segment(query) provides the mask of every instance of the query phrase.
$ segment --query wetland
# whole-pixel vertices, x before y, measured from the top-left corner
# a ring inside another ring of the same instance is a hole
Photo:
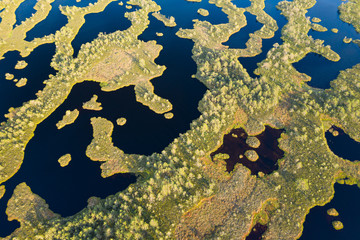
[[[310,0],[285,1],[271,0],[232,1],[228,0],[193,1],[131,0],[125,4],[116,0],[62,1],[4,0],[0,2],[2,59],[0,63],[1,86],[0,167],[0,236],[11,238],[69,239],[75,236],[80,238],[147,239],[159,238],[192,239],[208,236],[227,239],[311,239],[315,236],[350,238],[356,235],[356,203],[360,182],[359,148],[360,132],[360,66],[357,25],[348,6],[360,4],[358,0],[350,0],[339,7],[342,1]],[[354,199],[354,204],[343,204]]]

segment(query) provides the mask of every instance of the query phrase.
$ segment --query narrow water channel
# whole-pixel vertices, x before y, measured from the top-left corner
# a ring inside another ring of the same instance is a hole
[[[89,118],[99,116],[104,117],[114,123],[113,141],[116,146],[128,153],[133,153],[149,155],[155,152],[160,152],[180,134],[188,130],[192,121],[201,115],[196,107],[206,90],[205,86],[190,76],[196,73],[196,63],[191,59],[193,42],[189,40],[178,38],[175,34],[181,23],[184,28],[188,26],[187,11],[180,12],[176,15],[179,25],[176,29],[163,26],[161,22],[150,16],[151,24],[139,38],[144,41],[155,40],[164,47],[155,63],[168,67],[163,75],[151,81],[155,87],[155,93],[162,97],[169,99],[173,105],[174,119],[166,119],[161,115],[155,113],[136,101],[133,87],[128,87],[112,92],[105,92],[101,91],[99,84],[94,82],[85,82],[74,86],[68,98],[52,115],[39,125],[35,132],[35,136],[29,143],[26,149],[24,162],[18,173],[5,184],[7,190],[3,199],[0,200],[0,236],[6,236],[18,227],[18,222],[7,222],[5,212],[7,202],[17,184],[25,182],[31,187],[32,191],[46,200],[51,210],[64,216],[71,216],[85,207],[87,199],[92,196],[105,197],[125,189],[130,184],[136,181],[136,176],[127,174],[119,174],[113,177],[103,179],[100,175],[100,164],[92,161],[86,157],[85,151],[92,138],[92,129]],[[100,28],[90,26],[85,23],[84,28],[88,31],[80,31],[79,35],[73,43],[77,50],[81,44],[92,41]],[[76,108],[81,112],[75,123],[60,130],[56,129],[55,125],[62,117],[66,110],[72,110]],[[98,112],[81,109],[82,103],[89,100],[94,94],[99,95],[98,101],[102,103],[103,110]],[[106,26],[101,21],[108,22],[113,18],[116,23],[111,26],[111,31],[125,29],[123,25],[114,14],[108,19],[104,19],[101,14],[93,14],[92,18],[96,16],[100,26]],[[57,161],[58,157],[70,152],[72,159],[70,164],[62,169]],[[128,120],[125,125],[121,127],[116,125],[116,118],[124,117]],[[160,38],[156,37],[156,32],[163,32],[165,37]],[[198,8],[192,8],[195,14]],[[168,9],[173,5],[167,3]],[[122,16],[124,12],[118,11]],[[87,34],[89,31],[95,34]],[[50,58],[46,64],[50,64]]]
[[[310,9],[306,15],[311,19],[314,17],[320,18],[322,21],[318,24],[320,24],[329,30],[325,32],[318,32],[310,29],[309,35],[316,39],[324,40],[324,45],[330,45],[333,50],[339,54],[341,58],[340,61],[336,62],[331,61],[317,54],[313,53],[309,54],[299,62],[292,64],[297,70],[310,76],[311,80],[308,84],[313,87],[325,89],[329,88],[332,80],[336,79],[340,71],[351,67],[359,63],[360,63],[360,47],[354,43],[344,43],[343,40],[346,37],[356,39],[360,39],[360,33],[356,32],[354,27],[351,25],[342,21],[339,17],[338,6],[343,2],[340,0],[318,0],[314,7]],[[336,34],[330,30],[334,27],[340,31]]]

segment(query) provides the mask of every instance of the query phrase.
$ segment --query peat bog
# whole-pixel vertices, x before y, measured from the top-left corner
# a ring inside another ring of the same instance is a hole
[[[254,137],[259,138],[261,145],[257,148],[253,148],[249,146],[246,142],[248,135],[243,128],[239,128],[231,130],[228,134],[224,135],[223,144],[214,152],[210,154],[213,160],[215,155],[221,153],[230,155],[228,159],[225,159],[226,165],[226,171],[231,172],[234,168],[237,163],[240,163],[251,170],[251,174],[256,175],[260,172],[265,174],[269,174],[278,169],[277,161],[284,156],[284,152],[278,146],[278,140],[284,130],[280,129],[276,129],[266,126],[264,131],[260,134]],[[245,152],[249,150],[255,150],[259,157],[256,161],[251,161],[245,156]]]

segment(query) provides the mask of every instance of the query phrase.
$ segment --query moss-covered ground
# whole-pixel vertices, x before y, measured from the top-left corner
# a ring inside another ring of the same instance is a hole
[[[308,9],[314,6],[315,0],[282,1],[277,6],[288,22],[282,30],[282,43],[276,44],[267,54],[267,58],[258,64],[258,78],[251,78],[237,59],[260,54],[263,39],[271,38],[278,28],[276,22],[264,10],[264,0],[251,0],[251,6],[245,9],[238,8],[228,0],[210,0],[228,15],[229,23],[214,25],[206,21],[195,21],[193,29],[181,29],[176,33],[179,37],[191,39],[194,43],[193,58],[198,66],[196,78],[207,86],[208,90],[199,104],[200,117],[192,122],[190,130],[178,137],[160,153],[155,153],[149,156],[126,154],[112,143],[113,123],[103,118],[92,118],[93,140],[89,145],[86,154],[94,161],[101,161],[102,176],[107,177],[120,172],[130,172],[138,174],[138,181],[121,192],[101,200],[91,201],[91,205],[72,217],[62,218],[50,211],[45,202],[36,195],[23,183],[18,186],[8,204],[9,217],[20,221],[22,226],[7,239],[130,239],[244,239],[251,233],[254,226],[267,225],[262,239],[296,239],[300,237],[305,216],[312,207],[325,204],[333,197],[335,181],[360,185],[360,165],[341,158],[332,153],[326,143],[325,132],[333,125],[340,127],[356,141],[360,141],[360,64],[342,71],[326,90],[312,88],[306,84],[309,79],[291,66],[312,51],[332,61],[339,61],[339,55],[321,41],[307,35],[313,24],[305,16]],[[82,47],[77,58],[72,60],[69,42],[73,37],[67,30],[76,28],[75,20],[54,36],[57,49],[52,65],[59,70],[58,74],[46,81],[46,87],[38,94],[38,98],[10,111],[7,115],[8,119],[0,128],[0,184],[10,178],[20,168],[26,144],[31,138],[37,125],[52,113],[66,98],[74,84],[86,80],[86,76],[101,76],[99,69],[103,67],[110,69],[100,81],[104,89],[114,89],[133,84],[141,102],[146,105],[153,100],[151,78],[162,74],[163,68],[153,62],[162,47],[153,42],[142,42],[136,39],[149,24],[148,13],[160,11],[160,6],[150,0],[130,0],[128,4],[140,6],[139,10],[126,14],[133,24],[128,30],[105,35]],[[242,128],[252,137],[264,131],[265,125],[284,130],[279,140],[279,147],[285,152],[284,157],[278,160],[278,169],[269,174],[254,176],[249,169],[238,163],[229,174],[223,160],[213,161],[209,155],[221,146],[224,135],[236,128]],[[221,44],[246,25],[245,11],[255,14],[263,27],[251,35],[244,49],[231,49]],[[135,56],[133,61],[123,68],[107,63],[106,58],[115,59],[124,54]],[[85,13],[100,11],[110,2],[103,0],[85,10],[73,10],[83,17]],[[169,103],[163,99],[148,107],[156,112],[163,113],[171,110]],[[340,10],[343,19],[354,24],[352,12]],[[140,77],[135,82],[123,81],[119,75],[124,76],[133,74]],[[17,5],[9,4],[9,11],[15,11]],[[68,9],[69,19],[78,19]],[[352,4],[358,4],[357,0],[348,2]]]

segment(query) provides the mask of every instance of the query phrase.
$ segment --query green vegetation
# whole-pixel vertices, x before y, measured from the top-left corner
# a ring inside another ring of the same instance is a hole
[[[26,85],[27,83],[27,78],[21,78],[16,84],[17,87],[22,87]]]
[[[332,223],[333,227],[335,230],[340,230],[344,228],[342,227],[344,227],[342,222],[340,221],[333,221]]]
[[[321,21],[321,19],[316,17],[313,17],[311,21],[315,23],[320,23]]]
[[[167,100],[160,97],[155,94],[154,93],[154,88],[152,84],[147,81],[143,81],[141,82],[135,86],[136,100],[146,106],[147,106],[153,111],[159,114],[161,114],[172,110],[172,104]]]
[[[152,13],[152,15],[153,16],[160,21],[164,23],[165,26],[170,27],[175,27],[176,25],[175,18],[172,16],[168,18],[164,15],[160,14],[160,12],[156,12]]]
[[[123,118],[118,118],[116,121],[117,125],[121,126],[125,125],[127,121],[126,118],[122,117]]]
[[[330,216],[339,216],[339,214],[335,208],[332,208],[327,210],[327,214]]]
[[[93,97],[88,101],[83,103],[82,108],[84,109],[98,111],[102,110],[102,108],[101,103],[97,102],[98,97],[97,95],[93,95]]]
[[[21,228],[26,229],[31,231],[31,228],[42,222],[59,217],[59,215],[52,212],[48,207],[45,201],[37,195],[32,193],[30,187],[27,186],[26,183],[21,183],[16,187],[12,196],[8,202],[6,212],[9,221],[17,220],[21,223]]]
[[[125,14],[127,18],[134,23],[130,28],[124,31],[119,31],[106,35],[101,35],[91,43],[84,44],[81,48],[77,58],[72,58],[73,51],[71,47],[71,42],[85,21],[84,16],[90,13],[101,12],[113,0],[99,0],[98,2],[83,8],[71,7],[61,8],[62,13],[68,17],[68,23],[55,34],[56,53],[52,60],[51,66],[59,72],[44,82],[46,84],[45,88],[37,93],[37,98],[24,103],[21,107],[9,109],[6,122],[2,123],[0,131],[0,163],[4,168],[0,173],[0,184],[12,177],[19,169],[23,159],[25,146],[32,137],[37,125],[49,116],[59,106],[64,102],[74,85],[89,79],[93,76],[97,76],[99,64],[104,66],[104,59],[111,53],[118,53],[122,50],[134,54],[132,63],[128,71],[122,74],[130,77],[122,79],[111,70],[113,66],[121,72],[123,68],[119,68],[119,62],[115,67],[111,62],[103,68],[104,78],[95,78],[98,82],[103,82],[103,90],[119,89],[124,86],[151,79],[161,75],[165,68],[156,65],[153,61],[162,47],[152,42],[145,43],[136,39],[146,28],[149,23],[147,13],[161,10],[154,2],[145,0],[141,1],[136,0],[130,1],[131,4],[139,5],[142,9]],[[1,48],[0,52],[11,50],[9,49]],[[109,79],[108,73],[112,74],[113,79]],[[143,56],[143,61],[139,60],[138,56]],[[131,81],[130,81],[131,76],[138,76]],[[5,23],[6,16],[0,24]],[[149,62],[145,61],[150,56]],[[37,4],[44,2],[40,0]]]
[[[166,119],[172,119],[174,116],[175,115],[171,112],[167,112],[169,113],[165,113],[164,116]]]
[[[99,117],[97,118],[92,118],[91,123],[93,127],[93,139],[89,146],[87,147],[86,154],[91,160],[105,162],[101,165],[102,171],[102,175],[104,178],[112,175],[116,173],[121,173],[134,172],[138,172],[137,166],[141,163],[136,163],[135,156],[129,155],[131,156],[126,155],[123,151],[113,145],[111,136],[113,131],[113,124],[109,121],[103,118]]]
[[[340,15],[340,19],[347,23],[351,24],[355,27],[356,31],[360,33],[360,14],[359,16],[360,8],[360,0],[350,0],[346,2],[341,4],[339,7]]]
[[[15,66],[15,69],[24,69],[28,64],[26,61],[22,60],[20,62],[19,60]]]
[[[5,187],[6,186],[2,185],[0,187],[0,199],[4,196],[5,192]]]
[[[200,8],[200,10],[199,8],[197,12],[199,12],[197,13],[203,16],[208,16],[209,14],[208,10]]]
[[[311,28],[315,31],[321,32],[325,32],[329,30],[328,29],[319,24],[313,23],[312,25],[311,23]]]
[[[8,80],[13,80],[14,79],[14,75],[9,73],[6,73],[5,75],[5,79]]]
[[[332,128],[331,127],[328,131],[331,133],[333,133],[331,134],[335,137],[339,135],[339,132],[336,130]]]
[[[349,38],[345,36],[343,40],[343,42],[348,44],[352,42],[352,38]]]
[[[71,159],[71,155],[70,154],[66,154],[62,156],[58,159],[58,161],[61,167],[65,167],[66,166],[70,163]]]
[[[68,109],[62,119],[56,125],[57,128],[60,129],[75,122],[75,121],[79,115],[79,111],[76,109],[75,109],[71,111],[69,110]]]
[[[246,142],[250,147],[254,148],[258,148],[260,145],[261,144],[259,139],[258,138],[253,136],[249,136],[246,140]]]
[[[360,163],[343,160],[331,152],[326,144],[325,133],[332,125],[339,126],[355,140],[360,141],[360,64],[341,72],[327,90],[315,89],[305,84],[309,77],[296,71],[292,64],[302,59],[310,52],[317,53],[330,60],[337,61],[341,57],[320,41],[307,35],[312,26],[305,16],[307,10],[315,5],[315,0],[297,0],[280,2],[278,7],[288,20],[282,31],[283,43],[274,45],[256,71],[258,78],[252,79],[237,59],[241,57],[255,56],[261,52],[262,39],[270,38],[278,28],[276,22],[264,12],[264,0],[251,0],[251,6],[245,10],[253,13],[264,26],[250,36],[245,49],[229,49],[221,44],[247,24],[243,8],[238,8],[228,0],[210,0],[229,16],[229,23],[214,25],[205,21],[196,21],[193,29],[180,29],[177,35],[194,41],[193,58],[198,66],[196,76],[208,89],[199,105],[200,117],[191,123],[190,130],[182,134],[161,152],[149,156],[126,154],[112,143],[113,123],[103,118],[92,118],[93,138],[85,153],[92,161],[101,161],[102,177],[108,177],[118,173],[136,173],[139,177],[137,182],[121,192],[103,199],[91,198],[87,208],[70,218],[61,218],[49,211],[44,200],[33,194],[25,184],[19,184],[9,202],[8,213],[10,219],[18,219],[22,226],[8,238],[77,239],[201,239],[205,238],[222,239],[244,239],[257,222],[266,223],[268,228],[264,235],[265,239],[296,239],[300,236],[306,215],[312,207],[325,204],[332,199],[334,192],[333,183],[349,178],[345,183],[360,184]],[[140,9],[125,15],[133,24],[128,30],[100,36],[94,41],[82,46],[77,59],[72,59],[69,41],[74,36],[61,29],[56,36],[57,51],[52,64],[59,72],[46,81],[46,87],[37,95],[37,99],[25,103],[22,107],[10,109],[7,122],[2,124],[0,135],[0,146],[1,182],[6,181],[17,171],[21,164],[26,143],[30,140],[37,125],[52,113],[65,100],[74,84],[90,79],[100,82],[103,90],[108,91],[135,84],[137,99],[154,111],[164,113],[171,110],[170,103],[153,95],[151,79],[162,74],[164,68],[153,63],[162,48],[154,42],[142,42],[136,38],[148,27],[148,13],[159,11],[160,7],[152,0],[130,0],[127,4],[138,5]],[[256,176],[239,163],[231,173],[227,173],[224,164],[225,156],[217,156],[216,162],[211,160],[210,154],[222,144],[223,136],[235,127],[243,127],[250,136],[262,132],[265,125],[286,129],[279,140],[279,146],[285,153],[284,158],[278,161],[279,169],[271,174]],[[71,20],[70,29],[77,29],[76,21],[83,11],[69,8],[66,12]],[[108,2],[100,1],[98,7],[90,8],[85,12],[100,11]]]
[[[352,41],[354,43],[358,45],[359,45],[360,48],[360,39],[356,39]]]
[[[225,160],[229,159],[230,156],[228,154],[224,153],[219,153],[214,156],[214,161],[218,161]]]
[[[49,35],[44,37],[40,39],[35,39],[30,42],[25,41],[26,33],[31,30],[34,26],[45,19],[48,15],[51,9],[51,3],[55,0],[39,0],[36,4],[34,8],[37,12],[13,29],[13,26],[16,22],[16,17],[15,12],[16,10],[24,0],[6,0],[0,2],[0,9],[4,9],[0,14],[1,21],[0,24],[0,60],[3,59],[3,56],[6,52],[11,51],[18,50],[23,58],[24,57],[28,56],[32,51],[34,49],[42,44],[54,42],[54,35]]]
[[[247,150],[244,155],[249,159],[249,160],[254,162],[258,160],[259,157],[255,150]]]

